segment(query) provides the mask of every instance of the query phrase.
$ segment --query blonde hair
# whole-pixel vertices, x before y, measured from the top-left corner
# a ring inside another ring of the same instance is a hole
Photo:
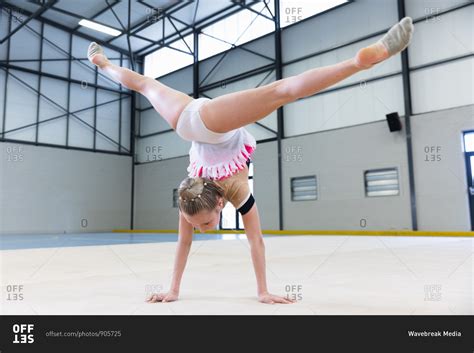
[[[222,188],[211,180],[206,178],[196,178],[188,177],[181,182],[178,191],[178,207],[180,210],[188,215],[192,216],[204,210],[209,211],[213,211],[217,206],[219,197],[223,197],[224,191]]]

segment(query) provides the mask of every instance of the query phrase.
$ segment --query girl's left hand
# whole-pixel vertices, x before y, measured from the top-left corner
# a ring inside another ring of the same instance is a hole
[[[259,302],[269,304],[281,303],[282,304],[289,304],[294,303],[297,301],[292,299],[279,296],[268,293],[262,293],[264,294],[259,294],[258,297]]]

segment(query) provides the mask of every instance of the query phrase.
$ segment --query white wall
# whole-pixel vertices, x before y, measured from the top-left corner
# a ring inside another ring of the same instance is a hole
[[[474,105],[412,116],[413,155],[419,228],[425,230],[431,230],[466,231],[470,230],[469,202],[468,196],[462,131],[474,130]]]
[[[0,143],[0,233],[48,233],[109,231],[121,228],[130,229],[131,201],[131,157],[36,146],[5,143]],[[82,219],[87,219],[88,226],[83,228],[81,224]]]

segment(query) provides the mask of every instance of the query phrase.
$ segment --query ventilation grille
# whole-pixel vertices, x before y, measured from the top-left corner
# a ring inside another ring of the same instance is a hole
[[[292,201],[300,201],[313,200],[317,200],[317,183],[316,176],[307,176],[303,177],[299,177],[291,178],[291,193]]]
[[[399,195],[399,181],[398,170],[395,168],[388,169],[384,169],[365,171],[365,188],[367,197],[390,196]]]

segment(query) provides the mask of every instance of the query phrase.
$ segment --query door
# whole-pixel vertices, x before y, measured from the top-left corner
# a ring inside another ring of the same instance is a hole
[[[474,132],[468,132],[470,133],[465,133],[464,137],[465,145],[465,153],[467,176],[468,196],[469,200],[470,212],[471,226],[471,230],[474,230]]]

